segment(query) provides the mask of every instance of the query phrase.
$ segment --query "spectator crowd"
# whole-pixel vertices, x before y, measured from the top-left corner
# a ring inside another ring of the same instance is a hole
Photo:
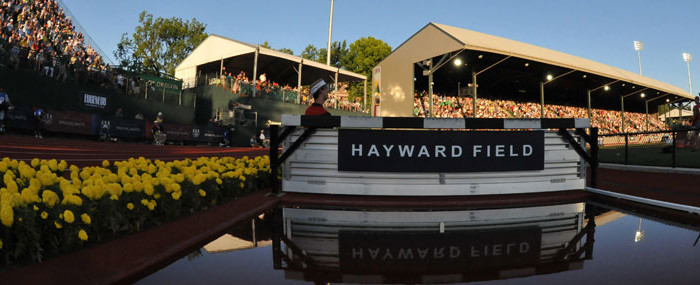
[[[477,101],[477,117],[484,118],[539,118],[541,113],[541,107],[539,103],[525,102],[519,102],[508,100],[488,99],[484,98]],[[472,117],[473,111],[472,98],[468,97],[440,96],[436,94],[433,98],[433,111],[435,117],[446,118],[455,118]],[[621,133],[622,118],[619,111],[596,109],[591,109],[591,123],[593,127],[598,127],[601,134],[610,134]],[[585,118],[589,116],[586,108],[560,105],[545,105],[545,118]],[[625,132],[639,132],[646,131],[646,114],[633,112],[625,112]],[[420,117],[428,117],[430,112],[430,104],[427,94],[415,94],[414,101],[414,115]],[[657,117],[649,114],[649,131],[667,130],[666,124]]]

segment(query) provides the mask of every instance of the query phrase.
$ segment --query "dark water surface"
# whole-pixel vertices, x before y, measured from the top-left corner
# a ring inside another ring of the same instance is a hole
[[[270,211],[229,231],[226,235],[141,280],[140,284],[257,284],[332,283],[456,283],[479,282],[532,284],[700,284],[700,256],[699,227],[672,217],[643,214],[594,202],[581,202],[522,208],[473,209],[443,211],[341,210],[289,208]]]

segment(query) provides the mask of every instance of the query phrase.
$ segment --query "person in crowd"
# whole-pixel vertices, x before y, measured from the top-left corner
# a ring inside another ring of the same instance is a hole
[[[260,147],[260,144],[259,144],[257,139],[255,135],[252,135],[250,139],[249,140],[250,147],[256,148]]]
[[[36,107],[34,108],[33,117],[33,125],[35,138],[43,139],[43,132],[42,134],[43,126],[46,115],[45,111],[40,107]]]
[[[310,93],[314,100],[313,104],[306,109],[305,115],[313,115],[330,116],[331,114],[325,109],[323,105],[328,98],[329,86],[323,79],[319,79],[312,83],[310,89]]]
[[[7,120],[9,116],[9,112],[12,106],[8,95],[5,91],[4,88],[0,87],[0,134],[1,134],[6,132]]]
[[[124,117],[123,111],[121,107],[119,107],[116,111],[114,115],[115,118],[118,119],[123,119]]]
[[[154,144],[162,146],[165,143],[166,139],[166,135],[163,126],[164,116],[162,112],[159,112],[156,118],[153,122],[152,132],[153,134],[154,140]]]
[[[270,139],[266,138],[265,131],[263,128],[260,132],[258,139],[259,139],[259,144],[263,147],[269,147],[269,140]]]

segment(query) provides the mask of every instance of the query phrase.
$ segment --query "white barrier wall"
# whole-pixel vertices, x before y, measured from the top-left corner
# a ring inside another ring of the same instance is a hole
[[[431,173],[427,168],[425,173],[402,173],[338,171],[338,131],[333,129],[317,129],[285,162],[283,168],[282,191],[289,192],[359,195],[435,196],[448,195],[482,195],[528,193],[583,189],[585,185],[585,177],[583,161],[573,148],[560,136],[552,131],[545,131],[545,142],[544,170],[530,171],[451,173]],[[304,130],[298,130],[285,139],[285,148],[291,145],[301,134]]]

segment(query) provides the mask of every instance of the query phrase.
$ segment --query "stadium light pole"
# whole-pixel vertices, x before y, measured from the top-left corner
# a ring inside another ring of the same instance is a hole
[[[472,73],[472,85],[473,95],[472,93],[473,98],[472,102],[473,112],[473,117],[476,118],[477,116],[477,86],[478,88],[477,80],[477,76],[482,73],[486,71],[511,58],[511,56],[509,55],[485,68],[479,71],[473,72]]]
[[[545,118],[544,103],[544,86],[556,80],[572,73],[577,70],[573,69],[563,74],[559,75],[555,77],[550,74],[546,74],[546,82],[540,82],[541,112],[541,118]]]
[[[689,83],[689,91],[691,95],[693,94],[692,85],[691,74],[690,67],[690,63],[692,60],[692,55],[689,53],[687,53],[683,52],[682,55],[683,60],[686,62],[687,66],[688,75]]]
[[[609,91],[610,89],[610,85],[617,83],[620,80],[616,80],[609,83],[604,84],[595,88],[587,90],[588,111],[589,119],[593,118],[592,117],[591,110],[591,93],[600,89],[602,89],[605,91]]]
[[[334,0],[331,0],[330,13],[329,25],[328,34],[327,53],[327,65],[330,65],[331,57],[331,42],[333,18],[333,14]]]
[[[638,54],[639,73],[641,75],[642,75],[641,58],[641,51],[642,51],[644,46],[642,41],[634,41],[633,45]]]

